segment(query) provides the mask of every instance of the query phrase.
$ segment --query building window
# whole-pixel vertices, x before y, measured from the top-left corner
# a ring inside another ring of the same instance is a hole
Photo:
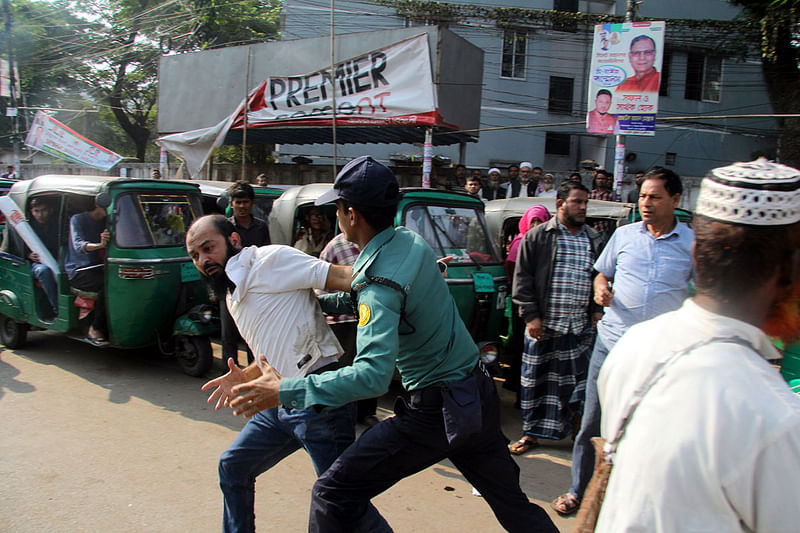
[[[669,86],[671,74],[672,54],[670,50],[665,50],[663,55],[660,81],[659,96],[669,96]]]
[[[522,31],[506,30],[503,37],[501,77],[519,79],[525,79],[526,52],[527,40],[527,33]]]
[[[570,156],[570,151],[571,137],[569,134],[555,133],[547,132],[545,140],[545,153],[547,154],[563,156]]]
[[[579,9],[578,0],[554,0],[553,5],[553,10],[558,11],[577,13]],[[572,32],[577,32],[577,20],[575,19],[570,20],[562,19],[553,22],[553,29],[557,31]]]
[[[722,57],[705,55],[703,53],[691,52],[687,54],[687,66],[685,96],[686,99],[713,102],[719,102],[720,98],[722,77]]]
[[[674,166],[676,161],[676,153],[670,152],[666,152],[665,155],[665,166]]]
[[[551,113],[560,114],[571,114],[573,105],[573,88],[574,80],[571,78],[552,76],[550,78],[548,111]]]

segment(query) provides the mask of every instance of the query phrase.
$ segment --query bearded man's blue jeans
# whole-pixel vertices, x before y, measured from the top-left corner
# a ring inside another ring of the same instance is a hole
[[[255,528],[254,502],[256,477],[302,447],[310,456],[317,475],[325,471],[354,440],[355,403],[335,408],[290,409],[279,407],[259,412],[250,419],[232,444],[222,455],[219,462],[219,479],[224,498],[223,531],[227,533],[238,532],[253,532]]]

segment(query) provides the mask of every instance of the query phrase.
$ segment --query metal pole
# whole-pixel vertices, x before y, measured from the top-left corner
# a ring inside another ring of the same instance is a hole
[[[335,19],[335,1],[331,0],[330,5],[330,54],[331,74],[330,78],[331,84],[332,110],[332,139],[333,151],[332,168],[334,180],[337,174],[337,139],[336,98],[335,94],[336,90],[335,77]]]
[[[11,32],[11,17],[9,1],[3,0],[3,6],[5,17],[5,28],[6,38],[8,45],[8,56],[10,107],[16,110],[17,106],[16,87],[16,79],[14,69]],[[13,134],[13,159],[14,171],[19,178],[20,176],[19,150],[18,141],[19,134],[18,123],[18,109],[16,114],[12,116]]]
[[[614,199],[618,201],[621,200],[621,187],[624,174],[626,150],[625,141],[625,135],[616,135],[615,157],[614,178],[613,190],[614,192]],[[627,0],[626,9],[625,22],[633,22],[635,5],[635,0]]]
[[[245,79],[245,99],[243,111],[243,127],[242,150],[242,159],[241,180],[245,180],[246,168],[246,154],[247,132],[248,123],[249,101],[249,87],[251,56],[251,48],[248,47],[246,72]]]
[[[425,131],[423,161],[422,186],[427,188],[431,187],[430,178],[432,163],[432,140],[433,128],[428,126]]]

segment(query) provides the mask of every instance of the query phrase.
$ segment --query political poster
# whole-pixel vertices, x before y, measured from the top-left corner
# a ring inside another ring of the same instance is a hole
[[[588,132],[596,134],[615,134],[649,136],[654,136],[663,56],[665,24],[662,20],[630,23],[604,24],[595,26],[592,53],[586,123]]]
[[[423,34],[340,62],[336,66],[291,76],[272,76],[263,81],[249,99],[247,120],[249,128],[268,127],[272,125],[296,125],[330,126],[335,98],[337,125],[398,125],[409,124],[432,125],[437,123],[436,99],[432,76],[427,34]],[[233,122],[232,129],[244,127],[241,115]]]
[[[25,141],[26,145],[64,160],[106,171],[111,169],[122,159],[120,155],[89,140],[55,119],[38,110]]]

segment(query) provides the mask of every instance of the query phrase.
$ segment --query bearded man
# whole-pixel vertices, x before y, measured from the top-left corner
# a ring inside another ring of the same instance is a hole
[[[800,492],[800,402],[768,361],[780,357],[765,333],[777,333],[787,341],[799,336],[797,291],[800,268],[800,171],[762,159],[715,169],[702,181],[694,224],[696,238],[694,256],[697,295],[677,310],[631,327],[614,346],[599,372],[598,389],[602,411],[601,432],[614,465],[595,532],[643,531],[744,531],[771,532],[795,530],[797,496]]]
[[[217,409],[228,405],[234,396],[231,391],[234,386],[248,382],[256,382],[273,369],[284,376],[302,377],[337,369],[342,349],[322,314],[313,289],[349,290],[352,267],[329,264],[288,246],[241,247],[241,238],[230,221],[219,214],[200,217],[189,229],[186,240],[187,250],[195,266],[221,300],[225,299],[234,321],[246,342],[259,357],[245,369],[238,368],[233,358],[227,358],[228,373],[203,385],[202,390],[214,389],[208,400]],[[230,447],[222,454],[219,464],[220,486],[224,496],[223,532],[251,532],[255,530],[254,502],[256,477],[301,447],[307,450],[318,475],[325,471],[354,440],[355,409],[351,403],[337,408],[316,406],[306,409],[279,407],[259,411],[247,423]]]

